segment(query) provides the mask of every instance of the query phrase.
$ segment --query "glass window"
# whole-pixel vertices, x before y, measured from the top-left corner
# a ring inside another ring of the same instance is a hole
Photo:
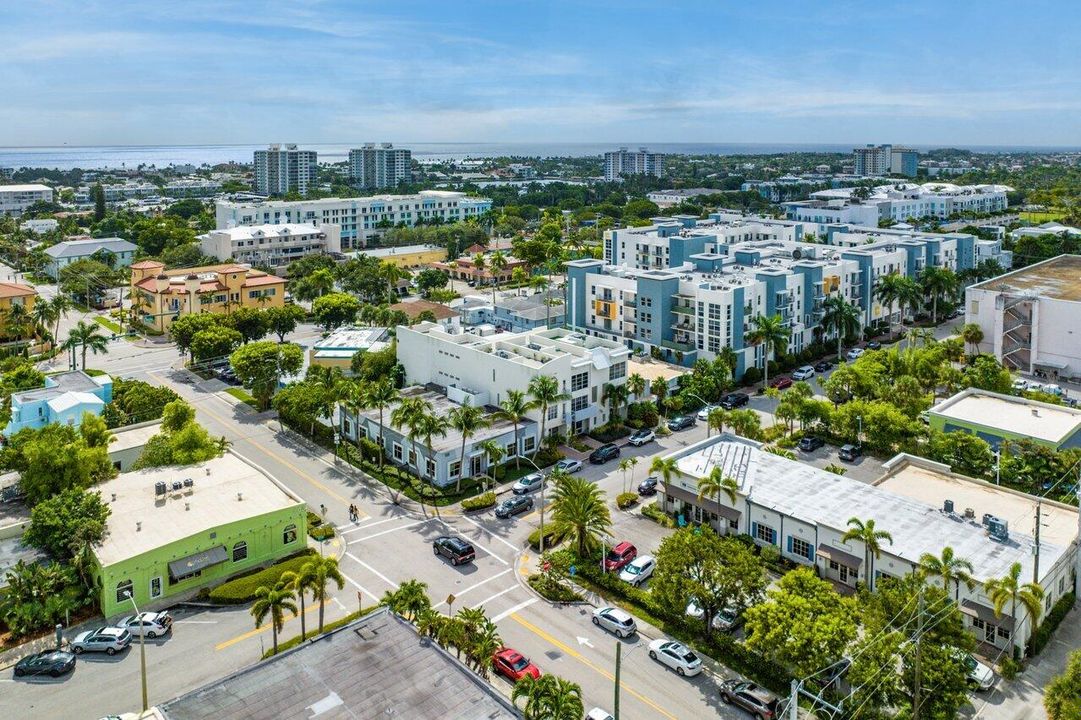
[[[459,477],[461,465],[460,461],[453,461],[449,466],[449,477],[454,478]]]
[[[417,466],[417,454],[416,449],[410,448],[408,456],[408,461],[409,465],[413,466]]]
[[[571,377],[571,388],[572,392],[583,390],[588,387],[589,376],[588,372],[584,373],[580,373]]]
[[[810,543],[800,538],[792,537],[792,543],[791,552],[802,557],[809,558],[813,557]]]
[[[552,421],[558,417],[559,409],[558,405],[554,405],[548,408],[547,419]]]
[[[129,578],[118,583],[116,590],[116,599],[118,603],[127,602],[129,597],[133,597],[133,583]]]
[[[626,373],[626,362],[621,362],[613,364],[610,368],[609,377],[610,381],[625,377]]]
[[[393,448],[393,455],[396,460],[401,461],[403,456],[402,446],[398,443],[394,443]]]
[[[248,552],[247,544],[245,541],[241,541],[234,544],[232,551],[232,562],[238,562],[247,558]]]
[[[760,540],[767,542],[771,544],[776,544],[776,530],[768,526],[759,523],[756,527],[755,537]]]
[[[150,582],[150,595],[151,599],[160,597],[162,594],[162,577],[153,577]]]
[[[524,452],[532,452],[535,446],[535,438],[531,436],[523,439],[522,444]]]
[[[1011,634],[1009,630],[999,626],[997,630],[998,637],[1004,640],[1009,640]]]
[[[589,405],[589,395],[583,395],[572,400],[572,411],[577,412],[586,409]]]
[[[283,532],[283,544],[289,544],[295,542],[297,538],[297,530],[296,525],[291,524],[291,525],[286,526]]]

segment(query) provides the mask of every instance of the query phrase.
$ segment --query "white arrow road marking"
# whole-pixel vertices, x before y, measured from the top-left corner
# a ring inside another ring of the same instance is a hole
[[[593,644],[589,640],[588,638],[577,636],[576,638],[579,645],[583,645],[590,648],[594,648]]]

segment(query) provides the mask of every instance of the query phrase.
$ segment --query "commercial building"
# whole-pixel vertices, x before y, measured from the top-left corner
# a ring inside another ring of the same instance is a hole
[[[636,151],[630,151],[625,147],[621,147],[618,151],[604,152],[604,179],[609,182],[618,181],[623,175],[651,175],[659,177],[664,177],[664,169],[665,155],[661,153],[654,153],[643,147]]]
[[[948,467],[904,454],[887,463],[887,474],[872,485],[762,451],[759,444],[726,433],[678,450],[667,457],[676,459],[678,474],[661,490],[663,508],[691,522],[709,524],[719,532],[748,534],[757,545],[772,545],[790,562],[813,567],[841,592],[853,592],[858,581],[872,585],[883,577],[899,577],[915,571],[925,553],[938,557],[947,546],[972,565],[973,588],[959,582],[948,588],[966,619],[966,626],[982,642],[999,649],[1023,648],[1033,629],[1033,620],[1020,610],[1015,618],[1007,606],[998,617],[983,590],[984,581],[1005,577],[1014,563],[1020,563],[1025,582],[1036,576],[1046,592],[1044,613],[1064,594],[1075,591],[1078,536],[1078,509],[952,473]],[[852,517],[874,521],[876,528],[891,533],[892,541],[883,544],[877,557],[856,540],[841,541]],[[739,486],[735,503],[722,493],[720,497],[699,498],[697,482],[716,468]],[[1027,532],[1036,520],[1039,505],[1041,522],[1040,540]]]
[[[130,292],[133,304],[139,311],[139,320],[147,326],[160,331],[166,331],[174,319],[186,314],[204,312],[227,313],[238,307],[262,308],[279,307],[284,304],[286,280],[254,269],[247,265],[231,264],[166,270],[163,263],[147,260],[131,265]]]
[[[163,720],[282,720],[288,718],[314,718],[362,720],[415,719],[436,720],[520,720],[521,714],[507,699],[450,653],[421,635],[408,623],[382,608],[356,621],[158,706],[157,710]]]
[[[310,223],[320,226],[333,224],[340,227],[343,249],[364,247],[368,239],[380,236],[388,228],[399,225],[414,226],[418,221],[452,223],[479,216],[491,209],[491,199],[471,197],[461,192],[427,190],[413,195],[385,195],[357,198],[332,198],[298,201],[217,201],[216,206],[216,221],[219,229],[241,226],[290,223]]]
[[[114,203],[123,201],[161,197],[186,198],[193,197],[209,197],[223,192],[221,182],[199,178],[191,178],[171,181],[160,186],[149,182],[129,182],[112,185],[106,184],[101,186],[107,203]],[[93,202],[93,186],[79,186],[74,195],[74,201],[79,204],[88,204]]]
[[[965,294],[966,323],[978,323],[984,335],[978,349],[982,352],[992,353],[1009,368],[1028,373],[1043,372],[1052,377],[1074,378],[1081,377],[1081,255],[1061,255],[968,287]]]
[[[349,178],[352,185],[364,189],[396,188],[399,184],[412,182],[411,161],[411,150],[395,147],[389,143],[365,143],[362,148],[349,150]]]
[[[908,148],[896,147],[887,144],[877,146],[871,145],[853,150],[855,169],[855,174],[861,176],[876,176],[892,174],[916,177],[919,160],[917,151]]]
[[[106,264],[116,270],[131,265],[138,247],[129,241],[116,237],[64,241],[44,249],[48,259],[44,268],[45,275],[58,280],[60,271],[64,267],[79,260],[95,259],[96,254]]]
[[[906,148],[894,147],[891,152],[891,158],[890,173],[894,175],[903,175],[909,177],[916,178],[918,171],[919,157],[919,153],[914,150]]]
[[[504,283],[509,282],[515,269],[519,268],[528,269],[528,263],[511,255],[504,254],[505,266],[498,272],[494,271],[490,263],[491,253],[482,254],[485,261],[482,265],[478,264],[475,256],[464,255],[452,261],[439,262],[433,263],[433,267],[443,270],[449,274],[451,278],[475,283],[480,285],[493,283]]]
[[[310,255],[341,252],[340,231],[336,225],[318,226],[311,224],[269,224],[256,226],[243,226],[211,231],[198,237],[202,253],[225,261],[232,260],[237,262],[284,270],[290,263]]]
[[[316,151],[301,150],[294,144],[271,144],[267,150],[258,150],[254,152],[254,191],[266,195],[280,195],[295,191],[303,195],[316,183],[318,164]]]
[[[401,268],[414,268],[436,264],[447,259],[447,251],[446,247],[431,245],[413,245],[411,246],[397,246],[379,247],[356,251],[353,255],[373,257]]]
[[[1055,450],[1081,446],[1081,410],[1071,407],[1040,402],[1021,397],[1000,394],[974,388],[968,388],[939,403],[927,411],[929,427],[946,432],[967,432],[983,439],[996,449],[1004,441],[1028,439]]]
[[[603,398],[605,384],[621,385],[625,383],[630,351],[620,343],[561,328],[546,329],[514,334],[504,333],[483,337],[472,333],[448,330],[431,323],[397,328],[398,360],[403,365],[408,382],[420,385],[433,384],[485,396],[484,404],[497,406],[505,400],[509,390],[525,391],[533,378],[542,375],[555,377],[561,390],[569,395],[569,399],[549,408],[545,426],[548,432],[581,434],[607,422],[610,410]],[[534,409],[528,414],[531,420],[540,423],[540,410]]]
[[[309,351],[309,365],[340,369],[346,376],[352,374],[351,363],[354,356],[359,352],[375,352],[390,346],[391,340],[388,329],[381,327],[345,327],[337,329],[327,337],[315,341]]]
[[[961,213],[992,213],[1005,211],[1008,207],[1007,193],[1012,190],[1009,186],[988,184],[964,186],[937,182],[924,184],[898,183],[881,185],[873,188],[837,188],[813,192],[808,200],[783,203],[788,219],[823,224],[846,222],[875,227],[881,219],[900,222],[927,217],[946,219]],[[873,214],[872,209],[877,209],[877,218]]]
[[[11,395],[11,419],[3,430],[3,435],[8,437],[25,428],[38,429],[54,423],[79,427],[85,412],[100,416],[105,405],[112,401],[112,379],[107,375],[91,376],[81,370],[46,376],[43,388],[16,392]]]
[[[29,207],[37,202],[52,202],[54,198],[54,192],[51,187],[40,184],[18,184],[14,185],[0,185],[0,215],[7,214],[18,216]]]
[[[111,510],[104,539],[95,547],[92,574],[101,594],[99,607],[107,618],[133,609],[126,595],[131,592],[139,608],[160,606],[207,585],[306,548],[306,505],[277,482],[230,452],[222,457],[191,466],[170,466],[124,473],[95,487]]]
[[[684,202],[692,201],[698,197],[716,194],[721,191],[708,188],[691,188],[687,189],[673,189],[654,191],[647,194],[647,198],[662,208],[672,207],[680,204]]]

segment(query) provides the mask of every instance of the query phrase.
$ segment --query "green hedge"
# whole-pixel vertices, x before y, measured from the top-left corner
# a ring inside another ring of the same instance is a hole
[[[309,526],[308,531],[308,535],[313,539],[320,542],[333,538],[336,534],[333,526],[326,524],[328,525]]]
[[[1064,595],[1057,601],[1050,612],[1030,639],[1030,657],[1034,657],[1040,653],[1051,639],[1056,629],[1074,605],[1076,596],[1072,592]]]
[[[569,587],[560,583],[551,581],[544,574],[532,574],[526,580],[532,588],[543,597],[548,600],[554,602],[578,602],[583,600],[582,596]]]
[[[663,511],[655,502],[651,504],[645,505],[641,508],[642,515],[658,523],[665,527],[674,527],[675,525],[673,518]]]
[[[588,433],[590,437],[599,442],[606,443],[610,443],[630,435],[630,429],[620,423],[609,423],[596,428]]]
[[[234,577],[209,591],[209,601],[221,604],[243,604],[254,600],[256,590],[262,586],[272,587],[278,582],[282,574],[288,571],[296,572],[310,560],[315,551],[310,548],[304,550],[286,559],[268,567],[255,569]]]
[[[545,551],[550,550],[561,542],[563,538],[556,530],[552,524],[547,524],[544,529],[545,541]],[[528,541],[531,547],[535,550],[540,551],[540,529],[539,528],[529,534]]]
[[[486,509],[495,505],[496,501],[496,496],[494,492],[487,492],[472,498],[468,498],[462,501],[461,505],[463,510],[470,511]]]
[[[335,621],[324,624],[323,634],[329,633],[381,608],[381,605],[374,605],[361,611],[354,612]],[[299,645],[302,641],[301,637],[297,635],[284,642],[279,642],[278,649],[279,654]],[[264,652],[262,659],[267,659],[275,654],[272,647]],[[314,631],[307,634],[306,640],[310,640],[319,635]]]
[[[620,493],[616,498],[616,504],[619,509],[627,509],[637,503],[638,499],[638,495],[633,492],[629,492],[625,493]]]

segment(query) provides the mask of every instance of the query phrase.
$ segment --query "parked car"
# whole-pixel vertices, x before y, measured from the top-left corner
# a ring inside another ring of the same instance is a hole
[[[963,308],[959,307],[950,311],[947,316],[948,319],[955,319],[964,316],[965,312]]]
[[[861,446],[850,444],[846,444],[841,447],[838,454],[839,458],[843,461],[852,462],[863,455]]]
[[[716,612],[711,621],[712,628],[724,632],[728,632],[732,630],[739,624],[740,620],[736,607],[726,607]],[[692,597],[687,606],[685,614],[690,617],[700,620],[704,617],[704,611],[697,603],[696,599]]]
[[[822,373],[827,372],[832,368],[834,364],[832,360],[827,359],[823,359],[816,363],[813,367],[816,373]]]
[[[539,679],[541,675],[539,668],[523,655],[517,651],[510,648],[502,648],[493,655],[493,666],[496,672],[506,677],[514,683],[528,675],[535,679]]]
[[[530,511],[534,506],[534,502],[532,497],[524,495],[518,495],[503,501],[495,508],[495,514],[497,518],[509,518],[516,515]]]
[[[604,562],[605,571],[610,572],[616,571],[621,569],[637,557],[637,549],[633,544],[627,541],[623,541],[615,545],[606,556]]]
[[[792,375],[792,379],[796,381],[802,381],[807,380],[815,376],[816,372],[815,367],[808,365],[797,368]]]
[[[594,450],[589,456],[589,461],[594,464],[602,464],[610,460],[614,459],[620,455],[620,450],[619,446],[613,443],[607,443]]]
[[[631,434],[628,440],[628,444],[637,447],[644,445],[655,440],[655,432],[651,429],[638,429]]]
[[[171,630],[173,620],[169,613],[164,612],[143,612],[137,615],[131,615],[123,618],[118,622],[118,626],[124,628],[134,637],[142,636],[151,639],[163,636]]]
[[[849,350],[846,354],[846,358],[850,361],[854,361],[863,355],[865,351],[861,348],[855,347]]]
[[[780,376],[770,380],[769,387],[776,389],[785,389],[792,386],[793,382],[792,378],[785,376]]]
[[[594,610],[592,620],[594,624],[614,634],[619,638],[626,638],[637,633],[637,628],[634,618],[628,613],[620,608],[608,607],[604,607]]]
[[[681,416],[677,416],[669,419],[667,426],[670,431],[681,431],[695,426],[696,422],[694,416],[690,415],[685,415]]]
[[[650,555],[643,555],[637,557],[633,560],[624,566],[619,575],[619,579],[634,586],[639,586],[651,576],[655,568],[656,564],[655,558]]]
[[[512,487],[512,493],[516,495],[522,495],[538,491],[541,489],[545,479],[544,475],[540,473],[531,473],[519,479]]]
[[[995,679],[994,673],[991,668],[978,660],[970,654],[965,653],[963,659],[964,664],[967,672],[967,680],[970,686],[977,690],[987,690],[991,688]]]
[[[725,395],[720,402],[720,406],[726,410],[732,410],[748,404],[750,398],[746,393],[736,392]]]
[[[658,479],[655,477],[648,477],[640,483],[637,489],[638,494],[642,496],[651,496],[657,493]]]
[[[581,460],[571,459],[563,459],[556,463],[555,468],[567,473],[574,473],[580,471],[583,466]]]
[[[719,691],[722,701],[727,704],[734,704],[747,711],[760,720],[774,720],[778,718],[779,704],[776,696],[752,682],[733,680],[724,681],[720,686]]]
[[[876,340],[872,340],[867,343],[866,348],[869,350],[878,350],[882,348],[882,343]]]
[[[46,650],[22,658],[15,664],[13,673],[15,677],[39,675],[47,675],[55,678],[73,670],[76,662],[75,653],[63,650]]]
[[[1029,389],[1029,383],[1026,379],[1022,378],[1016,378],[1012,384],[1012,389],[1016,392],[1023,392]]]
[[[817,449],[823,447],[825,443],[824,440],[816,436],[810,435],[802,437],[798,445],[798,450],[805,452],[812,452]]]
[[[112,655],[125,649],[130,645],[132,637],[128,631],[120,627],[108,626],[103,626],[93,630],[85,631],[76,636],[70,643],[72,649],[77,655],[86,652],[103,652]]]
[[[585,716],[585,720],[615,720],[613,715],[599,707],[595,707],[590,709]]]
[[[674,670],[681,676],[693,676],[699,674],[702,670],[702,661],[695,653],[681,643],[662,639],[656,639],[649,644],[649,657],[665,665]]]
[[[712,410],[716,407],[712,405],[707,405],[699,410],[697,414],[697,419],[701,421],[708,421],[709,415]]]
[[[462,538],[451,536],[439,536],[433,543],[433,550],[435,555],[444,557],[450,560],[452,564],[456,566],[471,562],[475,559],[475,550],[473,546]]]

